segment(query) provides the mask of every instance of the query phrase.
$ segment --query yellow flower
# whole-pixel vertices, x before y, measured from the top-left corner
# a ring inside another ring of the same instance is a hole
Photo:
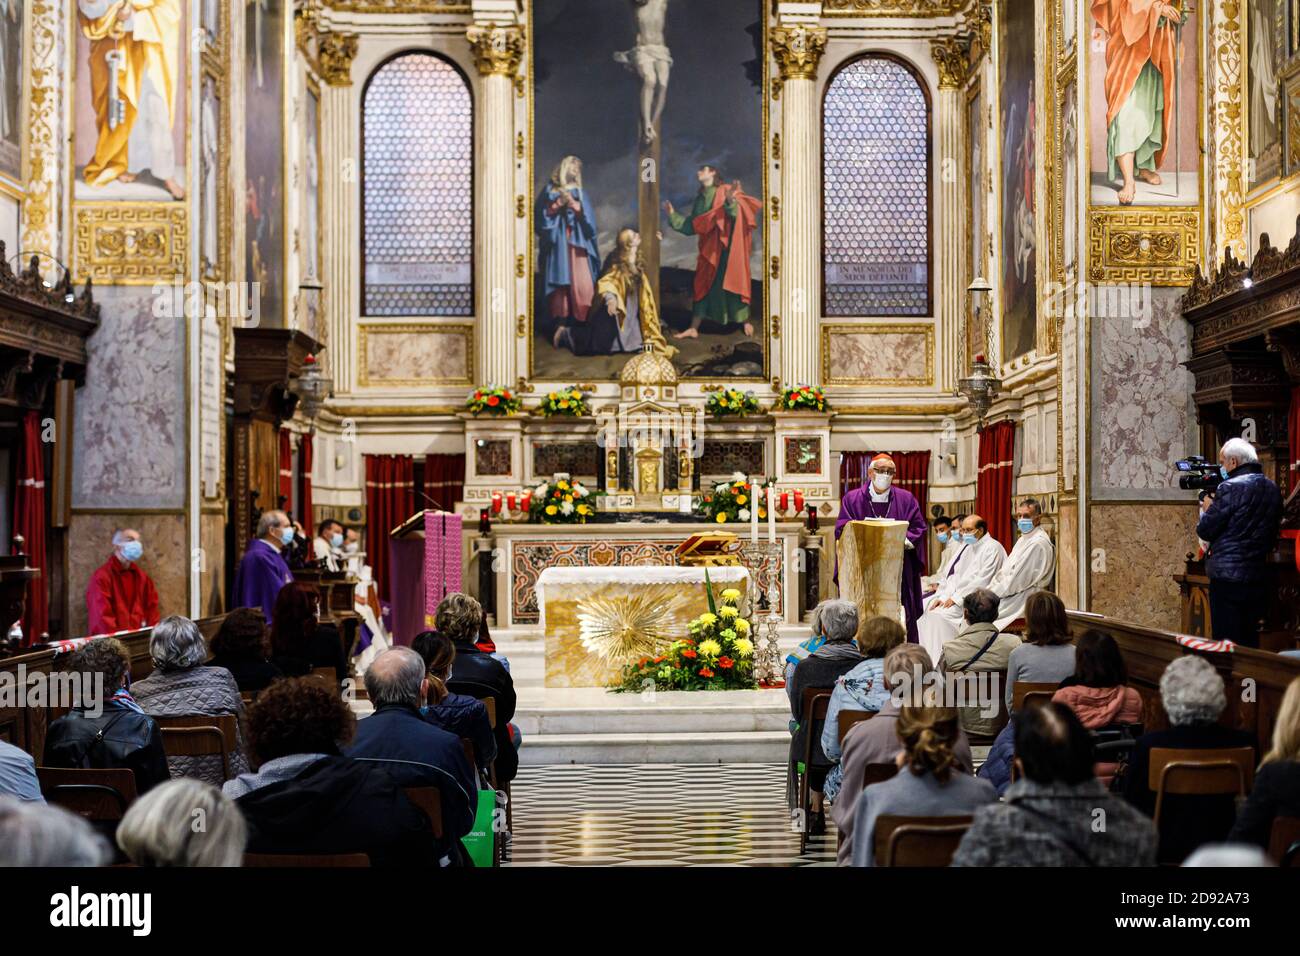
[[[738,612],[735,607],[728,605],[723,605],[718,612],[723,618],[735,618],[738,616]]]
[[[728,403],[727,398],[723,397],[719,399],[719,405],[723,407],[727,407]]]
[[[570,407],[570,402],[566,399],[559,401],[559,408],[566,408]]]
[[[749,622],[743,618],[738,618],[733,625],[739,634],[744,635],[749,633],[751,629]]]
[[[727,588],[722,591],[721,594],[722,599],[728,601],[738,601],[741,595],[740,590],[733,588]]]
[[[735,499],[738,505],[744,505],[748,500],[747,496],[743,494],[738,494]]]
[[[575,389],[570,392],[571,398],[575,400],[580,400],[582,396],[581,397],[581,392]]]
[[[744,658],[750,657],[753,652],[753,643],[747,638],[742,636],[736,638],[733,643],[734,648],[737,656]]]
[[[585,516],[591,514],[591,510],[590,507],[584,504],[580,504],[577,508],[578,513]]]
[[[565,494],[563,500],[567,502],[571,502],[573,500],[573,496],[570,494]]]
[[[703,625],[710,625],[716,623],[717,619],[716,615],[710,612],[706,612],[697,618],[698,622]]]
[[[716,523],[725,523],[727,519],[727,514],[724,512],[719,512],[716,516]]]
[[[548,396],[549,400],[554,401],[557,399],[557,393],[551,391]]]
[[[553,505],[547,505],[545,509],[546,514],[552,516],[556,514],[558,509]]]
[[[569,483],[564,480],[560,480],[557,484],[557,488],[561,490],[567,490],[569,487]]]
[[[722,651],[721,645],[716,641],[712,639],[706,639],[700,642],[697,649],[701,656],[713,658],[719,656]]]

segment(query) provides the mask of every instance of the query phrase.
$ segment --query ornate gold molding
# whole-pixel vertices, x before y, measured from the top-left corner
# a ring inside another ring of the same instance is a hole
[[[980,58],[991,51],[992,29],[992,5],[991,0],[976,0],[971,12],[968,23],[971,30],[971,45],[970,62],[973,64],[978,62]]]
[[[1130,207],[1122,209],[1091,209],[1089,215],[1089,278],[1096,282],[1142,282],[1162,286],[1181,286],[1190,284],[1198,266],[1200,243],[1200,216],[1196,208],[1164,207]]]
[[[1245,218],[1242,205],[1245,190],[1243,163],[1244,152],[1242,122],[1243,81],[1240,14],[1242,6],[1238,0],[1224,0],[1213,5],[1214,108],[1212,113],[1215,126],[1214,162],[1215,226],[1217,232],[1214,243],[1216,250],[1230,245],[1236,254],[1245,255]]]
[[[140,285],[176,281],[176,277],[186,275],[187,221],[185,204],[173,202],[86,202],[74,204],[74,274],[78,282],[89,278],[98,284]]]
[[[958,89],[963,85],[966,79],[969,62],[966,45],[954,35],[931,40],[931,50],[939,75],[939,89]]]
[[[523,30],[516,26],[485,25],[473,24],[465,31],[480,74],[486,76],[495,75],[515,77],[525,53],[525,40]]]
[[[827,30],[823,27],[810,27],[800,24],[773,27],[770,33],[770,45],[778,66],[781,80],[785,82],[794,79],[813,79],[827,43]]]
[[[328,6],[334,10],[353,13],[472,13],[472,5],[458,0],[326,0]]]
[[[925,18],[957,15],[969,0],[823,0],[822,16],[833,17],[904,17]]]
[[[59,34],[64,27],[60,17],[60,4],[47,0],[31,0],[28,11],[30,35],[30,91],[27,121],[26,194],[23,200],[21,251],[41,251],[58,258],[59,206],[58,196],[61,141],[57,133],[62,106],[59,85],[63,67],[59,55]]]
[[[320,71],[321,78],[331,86],[344,87],[352,85],[351,66],[358,49],[358,37],[354,34],[327,32],[320,35],[318,44]]]

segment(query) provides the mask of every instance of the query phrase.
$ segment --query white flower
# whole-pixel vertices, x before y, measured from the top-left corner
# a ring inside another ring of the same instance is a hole
[[[738,481],[745,481],[746,477],[745,472],[737,471],[732,474],[731,481],[735,482]]]
[[[540,484],[534,489],[533,494],[538,497],[543,497],[547,494],[549,489],[547,483]]]
[[[566,516],[571,515],[575,509],[573,503],[565,500],[560,506],[561,513]]]
[[[563,480],[568,481],[570,478],[570,473],[562,472],[558,472],[560,473],[555,473],[554,478],[555,481]]]
[[[715,492],[722,493],[728,491],[730,486],[726,483],[719,483],[715,485]]]
[[[589,495],[589,491],[584,486],[574,485],[574,493],[576,497],[583,498],[587,497]]]
[[[745,521],[750,519],[751,515],[749,509],[741,508],[738,512],[738,516],[741,521]]]

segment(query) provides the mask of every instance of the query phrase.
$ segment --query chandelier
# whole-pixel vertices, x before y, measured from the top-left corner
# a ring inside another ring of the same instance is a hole
[[[307,420],[314,420],[328,397],[332,394],[333,384],[332,379],[325,375],[315,357],[309,354],[304,360],[303,370],[295,380],[292,390],[299,398],[299,407]]]
[[[965,398],[981,427],[1002,384],[994,373],[986,358],[986,353],[979,353],[974,356],[969,375],[958,380],[957,392]],[[986,348],[988,343],[988,323],[984,321],[986,315],[991,287],[983,277],[977,277],[967,289],[969,307],[968,312],[970,327],[984,333]],[[963,349],[971,336],[964,328]]]

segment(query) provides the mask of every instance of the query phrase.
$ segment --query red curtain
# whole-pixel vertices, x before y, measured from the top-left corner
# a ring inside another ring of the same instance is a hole
[[[917,500],[923,515],[928,520],[928,477],[931,454],[929,450],[917,451],[885,451],[895,461],[896,471],[895,484],[912,493]],[[867,472],[871,460],[879,451],[860,452],[852,451],[842,453],[840,465],[841,496],[867,482]]]
[[[16,461],[17,486],[14,500],[13,533],[24,538],[28,563],[43,572],[29,583],[22,623],[24,647],[42,641],[48,628],[48,570],[46,557],[46,499],[44,473],[44,448],[41,438],[41,418],[37,411],[29,411],[23,415],[21,440]]]
[[[1293,466],[1300,458],[1300,386],[1292,387],[1288,419],[1289,465]],[[1287,483],[1288,493],[1295,488],[1300,479],[1300,472],[1291,467],[1288,471],[1288,479]]]
[[[382,602],[389,600],[388,549],[389,533],[413,514],[416,509],[414,489],[414,460],[408,456],[388,455],[365,455],[367,521],[365,549]]]
[[[1006,420],[985,426],[980,434],[977,484],[975,510],[986,522],[990,533],[1009,550],[1013,547],[1012,513],[1013,469],[1016,425],[1014,421]]]
[[[314,452],[312,434],[303,434],[300,443],[300,468],[298,518],[309,537],[314,535],[314,520],[312,497],[312,473]]]
[[[282,428],[279,433],[278,462],[279,483],[278,494],[283,503],[277,501],[275,508],[283,507],[286,511],[292,508],[293,477],[292,472],[292,452],[289,432]]]
[[[441,506],[442,510],[453,511],[455,503],[463,499],[466,458],[464,453],[456,454],[428,454],[425,459],[424,476],[424,492],[427,497]],[[424,506],[433,507],[427,500]]]

